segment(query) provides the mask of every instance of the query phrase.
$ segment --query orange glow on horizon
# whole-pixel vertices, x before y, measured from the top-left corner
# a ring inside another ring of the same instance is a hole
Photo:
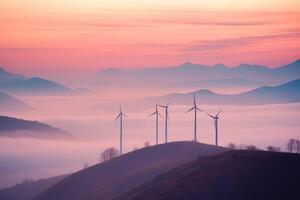
[[[152,66],[152,67],[177,65],[186,61],[207,64],[223,63],[232,66],[242,63],[253,63],[274,66],[288,63],[299,58],[300,48],[300,2],[293,0],[286,1],[280,0],[272,0],[254,1],[246,0],[238,2],[231,0],[219,0],[207,2],[203,0],[197,1],[190,0],[183,2],[178,0],[156,1],[131,1],[127,0],[113,1],[78,0],[74,1],[52,1],[48,0],[36,1],[31,0],[27,1],[12,0],[8,2],[0,2],[0,13],[1,30],[0,47],[0,66],[21,71],[43,69],[51,71],[62,67],[72,69],[94,69],[112,67],[130,67],[134,68]]]

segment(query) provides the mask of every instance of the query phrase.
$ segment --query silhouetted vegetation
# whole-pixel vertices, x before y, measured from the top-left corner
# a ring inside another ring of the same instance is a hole
[[[83,167],[83,169],[85,169],[89,167],[89,163],[85,163]]]
[[[134,147],[133,150],[134,151],[138,150],[139,148],[138,147]]]
[[[236,149],[243,150],[247,150],[254,151],[261,150],[259,148],[254,145],[240,144],[242,145],[237,146]]]
[[[296,140],[296,153],[300,153],[300,141],[298,140]]]
[[[233,143],[229,143],[228,145],[228,149],[229,148],[233,150],[237,149],[236,148],[236,145]]]
[[[294,147],[295,143],[295,139],[290,139],[287,144],[287,151],[289,152],[293,152]]]
[[[271,152],[279,152],[280,151],[280,147],[268,146],[267,145],[267,150]]]
[[[144,147],[149,147],[151,145],[149,141],[145,141],[144,143]]]
[[[248,145],[246,149],[252,151],[257,151],[260,149],[254,145]]]
[[[111,147],[106,149],[100,153],[100,161],[103,162],[110,160],[115,157],[117,157],[119,153],[117,149],[113,147]]]
[[[292,138],[290,139],[289,139],[286,145],[287,151],[291,153],[300,153],[300,140],[299,140]],[[232,150],[250,150],[252,151],[263,150],[254,145],[249,145],[245,144],[237,145],[231,142],[231,143],[228,144],[228,148]],[[272,152],[280,152],[281,150],[281,148],[277,146],[270,145],[266,147],[266,150]]]
[[[291,153],[295,152],[296,153],[300,153],[300,141],[292,138],[293,139],[289,139],[289,141],[287,143],[287,151]]]

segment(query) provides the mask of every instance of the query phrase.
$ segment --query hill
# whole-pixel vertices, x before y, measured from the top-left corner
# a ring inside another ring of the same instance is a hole
[[[33,94],[46,94],[50,95],[57,94],[67,94],[71,93],[71,89],[68,88],[58,83],[48,80],[37,77],[33,77],[35,78],[28,79],[22,82],[18,82],[14,84],[11,84],[9,90],[15,92]]]
[[[77,200],[88,199],[86,200],[97,199],[103,199],[108,200],[118,196],[143,183],[151,179],[158,174],[168,170],[185,162],[190,161],[201,155],[210,155],[226,151],[226,149],[224,148],[193,142],[174,142],[170,143],[149,147],[134,151],[123,155],[106,162],[95,165],[71,175],[48,190],[35,199],[38,200],[63,200],[68,199]]]
[[[228,95],[221,94],[215,93],[209,90],[203,89],[197,91],[186,93],[177,93],[159,97],[152,97],[145,100],[147,102],[162,102],[166,103],[171,101],[173,105],[174,104],[187,104],[191,103],[192,98],[193,94],[197,94],[197,101],[202,104],[218,104],[227,105],[225,104],[234,105],[251,105],[272,104],[293,103],[300,102],[300,78],[281,85],[275,86],[266,86],[262,87],[246,92],[238,94]]]
[[[71,94],[72,90],[68,88],[61,84],[48,80],[37,77],[34,77],[29,79],[21,75],[11,73],[6,71],[2,68],[0,68],[0,90],[6,92],[16,94],[37,95],[56,95]]]
[[[8,94],[3,92],[0,92],[0,108],[2,111],[9,112],[21,112],[31,110],[32,108],[24,102],[19,99]]]
[[[298,199],[299,195],[299,181],[300,175],[299,171],[300,163],[300,155],[294,154],[256,151],[231,151],[221,154],[204,157],[200,157],[196,160],[164,173],[160,174],[150,181],[115,199],[116,200],[180,200],[184,199],[193,200],[223,200],[242,199],[246,200],[287,199]]]
[[[59,139],[63,139],[72,138],[71,134],[59,128],[53,127],[47,124],[36,121],[32,121],[20,119],[4,116],[0,116],[0,136],[13,137],[33,137],[40,138]]]
[[[3,200],[31,200],[57,183],[67,177],[67,175],[62,175],[64,176],[59,176],[43,179],[42,179],[35,181],[27,181],[23,183],[15,185],[15,186],[9,188],[1,189],[0,190],[0,199]]]
[[[0,69],[0,83],[2,84],[6,82],[4,81],[17,80],[25,80],[25,77],[21,75],[7,72],[5,69],[1,68]]]

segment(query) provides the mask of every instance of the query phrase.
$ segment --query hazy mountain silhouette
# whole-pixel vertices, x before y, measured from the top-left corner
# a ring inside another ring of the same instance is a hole
[[[7,81],[14,80],[24,80],[27,79],[23,76],[18,74],[10,73],[6,71],[2,68],[0,68],[0,83]]]
[[[39,138],[60,139],[70,139],[72,138],[71,134],[59,128],[53,127],[47,124],[36,121],[32,121],[20,119],[15,118],[6,116],[0,116],[0,136],[13,137],[35,137]]]
[[[262,87],[246,92],[238,94],[229,95],[219,94],[213,92],[209,90],[203,89],[196,91],[182,94],[178,93],[168,95],[160,97],[155,97],[147,98],[145,102],[161,102],[165,103],[170,101],[174,104],[188,104],[192,101],[192,97],[195,92],[197,97],[197,101],[202,104],[218,104],[245,105],[251,105],[270,104],[274,104],[291,103],[300,102],[300,79],[298,79],[281,85],[275,86],[266,86]]]
[[[229,68],[221,64],[211,66],[195,64],[188,62],[178,66],[166,68],[127,69],[109,69],[100,71],[99,76],[99,83],[105,86],[109,85],[116,86],[163,87],[191,87],[189,86],[198,87],[206,87],[215,86],[213,81],[218,81],[220,86],[225,87],[227,83],[231,87],[236,84],[244,84],[248,81],[247,85],[251,84],[251,85],[256,86],[280,84],[289,81],[300,78],[300,59],[290,64],[276,68],[270,68],[263,66],[256,65],[242,64],[236,67]],[[225,85],[221,85],[223,79]],[[232,79],[232,83],[230,84],[230,79]],[[235,86],[239,88],[239,85]]]
[[[258,81],[254,81],[238,78],[230,78],[226,79],[221,79],[207,80],[201,81],[203,80],[184,82],[179,82],[177,86],[180,87],[203,87],[207,88],[211,87],[224,88],[245,87],[258,87],[265,84],[266,83]],[[176,86],[175,83],[174,86]]]
[[[32,108],[24,102],[8,94],[1,92],[0,93],[0,108],[2,111],[11,112],[21,112],[31,110]]]
[[[71,94],[72,90],[58,83],[48,80],[37,77],[35,77],[28,79],[21,75],[9,73],[2,68],[0,68],[0,90],[5,92],[12,93],[22,94],[37,95],[56,95]]]
[[[36,200],[63,200],[68,199],[77,200],[88,199],[86,200],[97,199],[103,199],[108,200],[118,196],[143,183],[146,181],[150,180],[159,173],[166,171],[185,162],[190,161],[201,155],[210,155],[226,151],[227,149],[220,147],[193,142],[173,142],[171,143],[163,144],[140,149],[123,155],[106,162],[98,164],[73,174],[69,176],[36,198]]]
[[[300,175],[299,171],[300,165],[300,155],[295,154],[255,151],[232,151],[205,157],[200,157],[196,160],[178,167],[165,173],[160,174],[150,181],[115,199],[116,200],[180,200],[184,199],[193,200],[216,200],[223,199],[221,200],[243,199],[247,200],[286,199],[298,199],[299,195],[299,183]]]
[[[60,181],[67,177],[67,175],[63,175],[61,176],[57,176],[49,178],[37,180],[38,181],[25,181],[24,183],[18,184],[12,187],[8,188],[0,189],[0,199],[3,200],[31,200],[54,185]]]

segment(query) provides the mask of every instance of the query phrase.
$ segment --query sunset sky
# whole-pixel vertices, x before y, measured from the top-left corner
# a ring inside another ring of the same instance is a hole
[[[33,73],[57,71],[63,69],[71,71],[92,70],[111,67],[127,67],[134,68],[168,66],[178,65],[187,61],[204,64],[212,64],[221,63],[232,66],[244,63],[267,65],[273,67],[288,63],[300,58],[300,0],[243,0],[239,1],[231,0],[214,0],[210,1],[198,0],[150,0],[113,0],[10,0],[0,2],[0,66],[13,71],[28,74]]]
[[[0,69],[0,124],[1,116],[9,116],[17,119],[10,121],[2,120],[5,124],[0,131],[0,200],[2,188],[15,185],[23,181],[73,173],[84,168],[86,162],[89,166],[99,163],[99,153],[109,147],[116,147],[119,151],[120,137],[120,121],[115,119],[121,109],[128,117],[122,121],[123,152],[127,153],[136,148],[142,149],[146,140],[155,145],[157,126],[160,145],[165,141],[165,134],[168,134],[168,141],[190,141],[194,138],[195,114],[185,112],[196,103],[203,112],[198,112],[197,123],[197,142],[215,145],[216,131],[214,121],[207,114],[214,115],[221,109],[217,132],[219,145],[226,147],[230,142],[236,144],[238,148],[244,148],[248,145],[254,145],[263,150],[270,145],[285,151],[288,140],[292,138],[300,140],[300,97],[298,92],[300,73],[299,62],[280,70],[270,70],[252,66],[235,69],[225,69],[220,66],[210,69],[195,69],[193,65],[188,64],[175,68],[187,62],[212,66],[216,64],[223,64],[229,67],[235,67],[241,64],[255,64],[275,68],[300,60],[300,0],[0,0],[0,67],[11,73],[25,75],[24,80],[11,78]],[[163,116],[156,127],[156,118],[148,115],[154,112],[156,103],[160,105],[170,104],[170,121],[166,127],[165,109],[161,107],[157,109]],[[55,137],[58,129],[64,130],[71,135],[67,138]],[[123,70],[107,69],[111,68],[132,69],[155,68],[174,67],[170,69]],[[23,129],[15,124],[22,123],[18,119],[31,120],[36,122],[26,122]],[[55,127],[53,130],[46,125],[39,125],[36,121]],[[34,194],[26,188],[26,194]],[[96,184],[94,188],[102,188]]]

